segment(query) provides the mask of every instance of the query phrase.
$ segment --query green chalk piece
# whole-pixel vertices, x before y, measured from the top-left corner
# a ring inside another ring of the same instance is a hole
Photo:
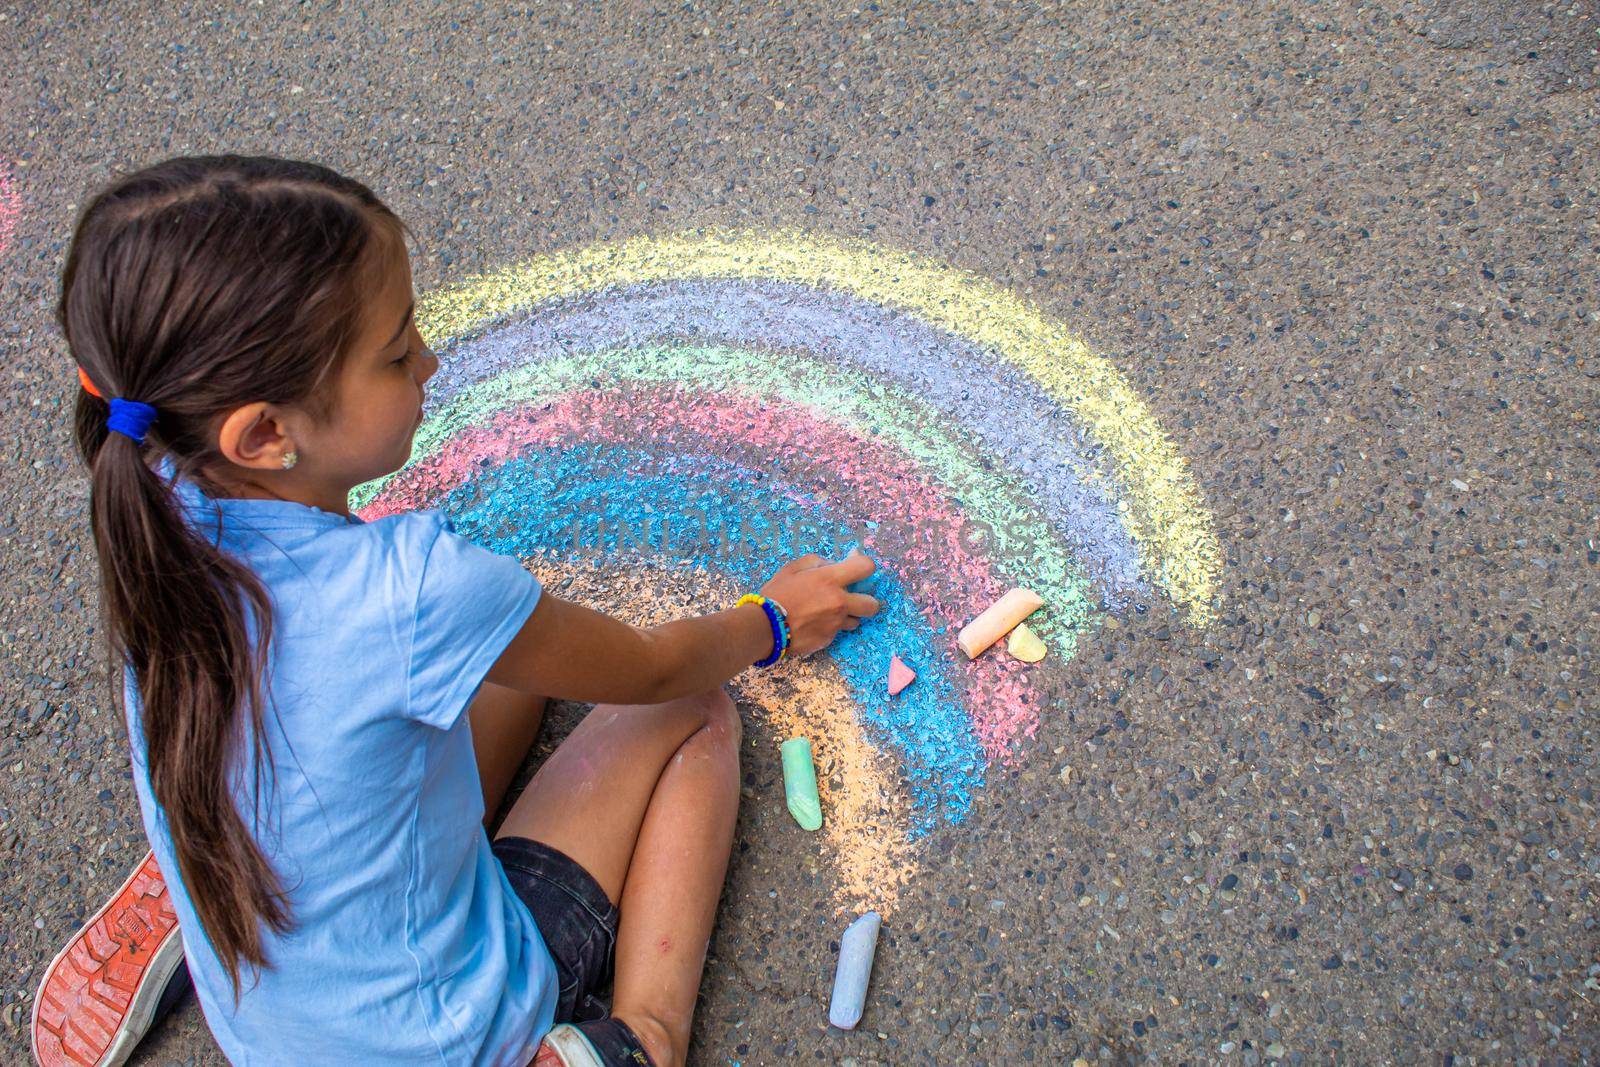
[[[807,831],[815,831],[823,825],[813,756],[809,740],[801,736],[785,741],[780,747],[787,805],[790,812],[800,826]]]

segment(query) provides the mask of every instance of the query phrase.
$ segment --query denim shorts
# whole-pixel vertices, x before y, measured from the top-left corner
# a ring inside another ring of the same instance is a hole
[[[556,965],[559,988],[554,1023],[577,1022],[609,1016],[609,1004],[601,995],[612,982],[619,912],[595,879],[579,863],[553,847],[522,837],[506,836],[495,839],[491,848],[504,869],[511,886],[530,911]]]
[[[622,1020],[610,1018],[610,1004],[602,995],[613,979],[619,912],[592,875],[571,857],[548,845],[522,837],[508,836],[496,839],[491,846],[517,896],[527,905],[556,964],[559,995],[553,1022],[573,1024],[605,1067],[652,1067],[653,1062],[634,1033]]]

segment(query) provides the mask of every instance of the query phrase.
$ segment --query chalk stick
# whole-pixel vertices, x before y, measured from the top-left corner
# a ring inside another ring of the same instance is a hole
[[[889,695],[894,696],[906,688],[916,677],[916,673],[900,660],[897,654],[892,654],[889,666],[887,683]]]
[[[1041,661],[1047,653],[1047,647],[1025,622],[1019,624],[1012,630],[1007,639],[1007,651],[1014,657],[1024,662],[1033,663]]]
[[[973,659],[1043,605],[1043,600],[1036,594],[1024,588],[1014,588],[1009,591],[961,630],[958,635],[958,645],[969,659]]]
[[[809,740],[801,736],[784,741],[780,748],[787,807],[798,824],[807,831],[814,831],[820,828],[822,820],[814,762]]]
[[[840,940],[840,950],[829,1010],[829,1022],[834,1026],[846,1030],[855,1028],[862,1015],[882,919],[876,911],[870,911],[855,920],[847,929]]]

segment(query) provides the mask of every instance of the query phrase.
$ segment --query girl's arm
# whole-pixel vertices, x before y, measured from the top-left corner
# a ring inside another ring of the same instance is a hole
[[[486,675],[492,683],[557,699],[630,704],[658,703],[701,692],[724,683],[772,651],[772,635],[763,609],[753,604],[647,628],[635,626],[545,592],[535,609]],[[761,590],[784,607],[791,632],[790,656],[805,656],[829,644],[839,629],[856,629],[861,617],[875,615],[880,607],[876,598],[844,588],[873,574],[876,564],[862,554],[831,564],[812,554],[787,563]]]

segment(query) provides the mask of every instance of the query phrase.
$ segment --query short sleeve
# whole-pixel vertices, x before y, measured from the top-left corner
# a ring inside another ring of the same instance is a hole
[[[408,673],[407,716],[441,729],[452,727],[482,684],[485,675],[535,609],[542,592],[541,584],[517,559],[489,551],[455,532],[449,520],[440,514],[437,533],[424,557],[416,603]]]

